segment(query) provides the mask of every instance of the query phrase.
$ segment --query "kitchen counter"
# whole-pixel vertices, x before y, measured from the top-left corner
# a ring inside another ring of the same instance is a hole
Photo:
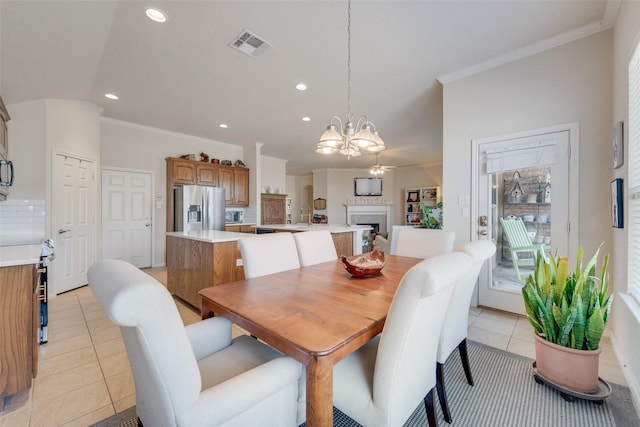
[[[247,237],[247,233],[232,232],[213,230],[206,230],[202,231],[189,231],[169,232],[165,233],[167,237],[176,237],[185,239],[196,240],[204,242],[212,243],[235,242],[241,238]]]
[[[296,224],[273,224],[257,226],[255,228],[274,229],[278,231],[285,231],[298,232],[303,231],[326,230],[332,233],[360,232],[371,229],[371,227],[366,225],[349,225],[327,224],[313,224],[309,225],[305,223],[298,223]]]
[[[28,245],[8,246],[0,247],[0,267],[4,267],[21,265],[32,264],[37,264],[39,261],[42,245],[38,244],[36,245]]]
[[[344,256],[358,255],[363,253],[363,237],[364,231],[372,229],[367,225],[349,225],[327,224],[313,224],[309,225],[305,223],[298,223],[296,224],[273,224],[256,226],[257,229],[268,230],[272,230],[276,232],[301,232],[323,230],[329,231],[332,235],[338,255],[346,255]]]

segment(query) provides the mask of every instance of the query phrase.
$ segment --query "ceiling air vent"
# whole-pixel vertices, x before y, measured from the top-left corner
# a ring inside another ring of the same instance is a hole
[[[253,58],[262,53],[272,46],[270,43],[249,31],[244,29],[229,45],[231,47]]]

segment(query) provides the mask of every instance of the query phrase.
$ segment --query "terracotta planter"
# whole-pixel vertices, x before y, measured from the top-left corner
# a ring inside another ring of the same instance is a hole
[[[541,338],[534,333],[535,340],[536,362],[536,367],[540,375],[553,382],[559,385],[578,392],[587,393],[595,393],[598,389],[598,371],[600,348],[596,350],[576,350],[554,344]]]

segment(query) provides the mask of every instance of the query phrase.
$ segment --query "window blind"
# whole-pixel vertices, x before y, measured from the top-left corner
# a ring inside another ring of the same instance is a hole
[[[550,165],[556,163],[556,142],[554,138],[548,138],[542,141],[537,140],[527,144],[499,150],[486,150],[486,173],[489,174]]]
[[[638,44],[635,49],[629,64],[629,107],[628,140],[629,153],[628,178],[628,239],[628,291],[640,304],[640,49]]]

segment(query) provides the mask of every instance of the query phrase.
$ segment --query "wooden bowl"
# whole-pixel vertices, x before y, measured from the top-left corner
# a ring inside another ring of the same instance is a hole
[[[341,258],[344,267],[352,276],[357,277],[372,276],[380,274],[385,264],[384,256],[384,252],[379,252],[377,245],[373,251],[362,255],[358,255],[349,257],[343,256]]]

